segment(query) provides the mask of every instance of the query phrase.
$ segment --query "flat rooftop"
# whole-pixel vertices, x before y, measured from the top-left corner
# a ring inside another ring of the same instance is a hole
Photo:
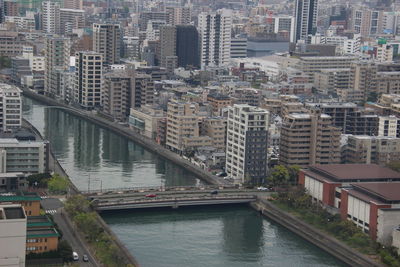
[[[308,173],[310,176],[324,180],[331,180],[345,182],[355,182],[365,180],[375,181],[391,179],[391,180],[395,179],[400,181],[400,173],[395,171],[388,168],[382,167],[375,164],[328,164],[326,165],[315,165],[309,166],[309,169],[305,170],[306,174]]]
[[[25,214],[23,208],[21,207],[2,207],[4,208],[0,209],[0,220],[4,220],[19,219],[23,219],[25,218]]]
[[[54,229],[53,228],[50,228],[46,229],[28,229],[27,232],[27,238],[40,237],[57,237],[59,236],[58,232]]]
[[[27,227],[50,227],[54,225],[47,216],[31,216],[27,217]]]

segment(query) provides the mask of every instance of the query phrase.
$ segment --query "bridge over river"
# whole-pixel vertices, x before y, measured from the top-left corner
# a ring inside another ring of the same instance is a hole
[[[169,188],[157,187],[153,187],[133,189],[126,191],[112,191],[92,193],[86,194],[87,198],[92,202],[94,209],[98,211],[135,209],[142,208],[151,208],[168,207],[177,208],[181,206],[187,206],[227,204],[232,204],[247,203],[255,201],[259,195],[266,196],[270,193],[251,189],[228,188],[222,187],[217,188],[214,186],[208,187],[204,186],[199,188],[189,187],[173,187]]]

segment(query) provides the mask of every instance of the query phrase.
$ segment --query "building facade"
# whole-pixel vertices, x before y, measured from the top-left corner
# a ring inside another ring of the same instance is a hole
[[[269,118],[269,111],[244,104],[240,105],[236,104],[228,109],[226,159],[226,171],[229,177],[231,177],[238,183],[246,183],[259,184],[263,182],[267,174],[267,145]]]
[[[118,64],[120,59],[121,39],[121,32],[120,25],[116,24],[103,24],[93,23],[93,50],[98,53],[102,54],[103,60],[103,65],[108,66],[112,64]]]

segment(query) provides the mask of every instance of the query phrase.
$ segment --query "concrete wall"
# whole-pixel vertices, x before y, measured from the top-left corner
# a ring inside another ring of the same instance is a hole
[[[377,237],[377,241],[383,244],[388,246],[392,244],[392,236],[393,232],[398,226],[400,222],[399,220],[400,216],[400,210],[398,209],[380,209],[378,210]]]
[[[0,267],[1,266],[25,266],[26,235],[26,218],[22,219],[0,220]],[[2,265],[1,264],[6,264]]]
[[[392,246],[396,247],[397,249],[398,247],[398,253],[400,253],[400,230],[396,229],[393,231],[392,238]]]
[[[250,203],[250,206],[257,210],[266,217],[281,225],[327,252],[350,266],[357,266],[364,267],[366,266],[373,267],[384,266],[372,260],[342,243],[330,236],[314,228],[297,218],[281,210],[267,200],[262,199],[258,199],[257,202]]]

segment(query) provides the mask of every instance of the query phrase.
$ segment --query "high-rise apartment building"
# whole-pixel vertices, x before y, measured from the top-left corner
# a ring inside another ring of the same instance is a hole
[[[356,33],[361,35],[361,37],[368,37],[371,35],[375,35],[383,33],[384,12],[381,10],[375,10],[365,6],[360,6],[354,5],[351,9],[351,16],[349,22],[349,28]]]
[[[133,93],[131,97],[131,107],[133,107],[138,108],[147,105],[152,105],[154,100],[154,80],[151,76],[151,75],[139,73],[135,73],[134,78],[134,82],[133,80],[134,86]]]
[[[167,112],[167,122],[166,145],[168,148],[176,152],[183,153],[194,150],[199,147],[211,146],[212,142],[211,138],[208,136],[200,136],[199,118],[199,107],[198,103],[183,102],[179,100],[173,99],[168,103]]]
[[[103,57],[103,66],[108,66],[112,64],[116,64],[119,63],[120,55],[120,48],[122,40],[121,39],[121,32],[120,25],[116,24],[103,24],[93,23],[93,50],[98,53],[101,53]]]
[[[75,69],[74,97],[74,101],[82,106],[83,108],[90,109],[101,106],[102,100],[102,63],[103,61],[102,54],[94,52],[88,51],[83,52],[79,52],[76,54]]]
[[[196,68],[200,67],[200,59],[199,38],[199,34],[195,26],[191,25],[176,25],[176,54],[178,58],[178,66],[186,68],[186,67],[191,66]]]
[[[58,34],[60,31],[60,4],[57,2],[44,1],[46,2],[42,2],[42,30],[46,33],[54,33]]]
[[[229,177],[232,177],[238,183],[248,183],[259,184],[263,182],[267,175],[267,145],[269,118],[269,111],[244,104],[236,104],[228,109],[226,160],[226,171]]]
[[[295,113],[289,114],[284,117],[281,129],[280,151],[279,160],[280,164],[289,165],[297,165],[301,167],[305,167],[309,165],[320,164],[327,164],[340,163],[340,129],[333,126],[331,117],[325,114],[321,114],[319,110],[311,110],[310,113]]]
[[[56,96],[63,97],[60,83],[60,79],[59,74],[63,72],[68,70],[70,65],[70,39],[62,37],[50,37],[46,39],[45,60],[45,76],[44,83],[45,93],[50,96]]]
[[[367,136],[363,135],[359,136],[355,135],[348,135],[347,138],[347,143],[342,148],[342,163],[376,164],[381,165],[385,165],[391,162],[400,160],[400,138],[384,136]]]
[[[311,34],[316,34],[317,24],[318,0],[295,0],[295,25],[292,39],[290,40],[295,43],[299,40],[306,40],[307,36]]]
[[[22,127],[21,126],[22,114],[22,108],[21,91],[18,87],[6,84],[0,83],[0,129],[5,132]]]
[[[64,0],[64,2],[62,3],[64,3],[63,7],[66,9],[75,9],[82,10],[83,8],[83,1],[81,0]]]
[[[185,25],[190,24],[191,20],[191,9],[188,7],[166,7],[166,23],[173,26],[178,25]]]
[[[222,9],[212,13],[201,13],[198,17],[198,27],[200,35],[201,63],[201,68],[203,69],[208,66],[222,66],[228,63],[230,59],[231,36],[232,20],[230,11]]]
[[[75,29],[80,29],[85,27],[85,16],[84,18],[85,11],[80,9],[73,9],[61,8],[60,11],[60,34],[67,34],[71,33]]]
[[[159,58],[160,62],[160,66],[166,68],[168,72],[172,72],[169,70],[176,68],[178,62],[176,55],[177,50],[176,49],[176,30],[175,26],[171,26],[167,25],[165,26],[161,26],[160,31],[160,46],[159,50],[160,55]],[[172,64],[171,68],[167,68],[169,64]],[[171,62],[171,60],[173,60],[176,62]]]

